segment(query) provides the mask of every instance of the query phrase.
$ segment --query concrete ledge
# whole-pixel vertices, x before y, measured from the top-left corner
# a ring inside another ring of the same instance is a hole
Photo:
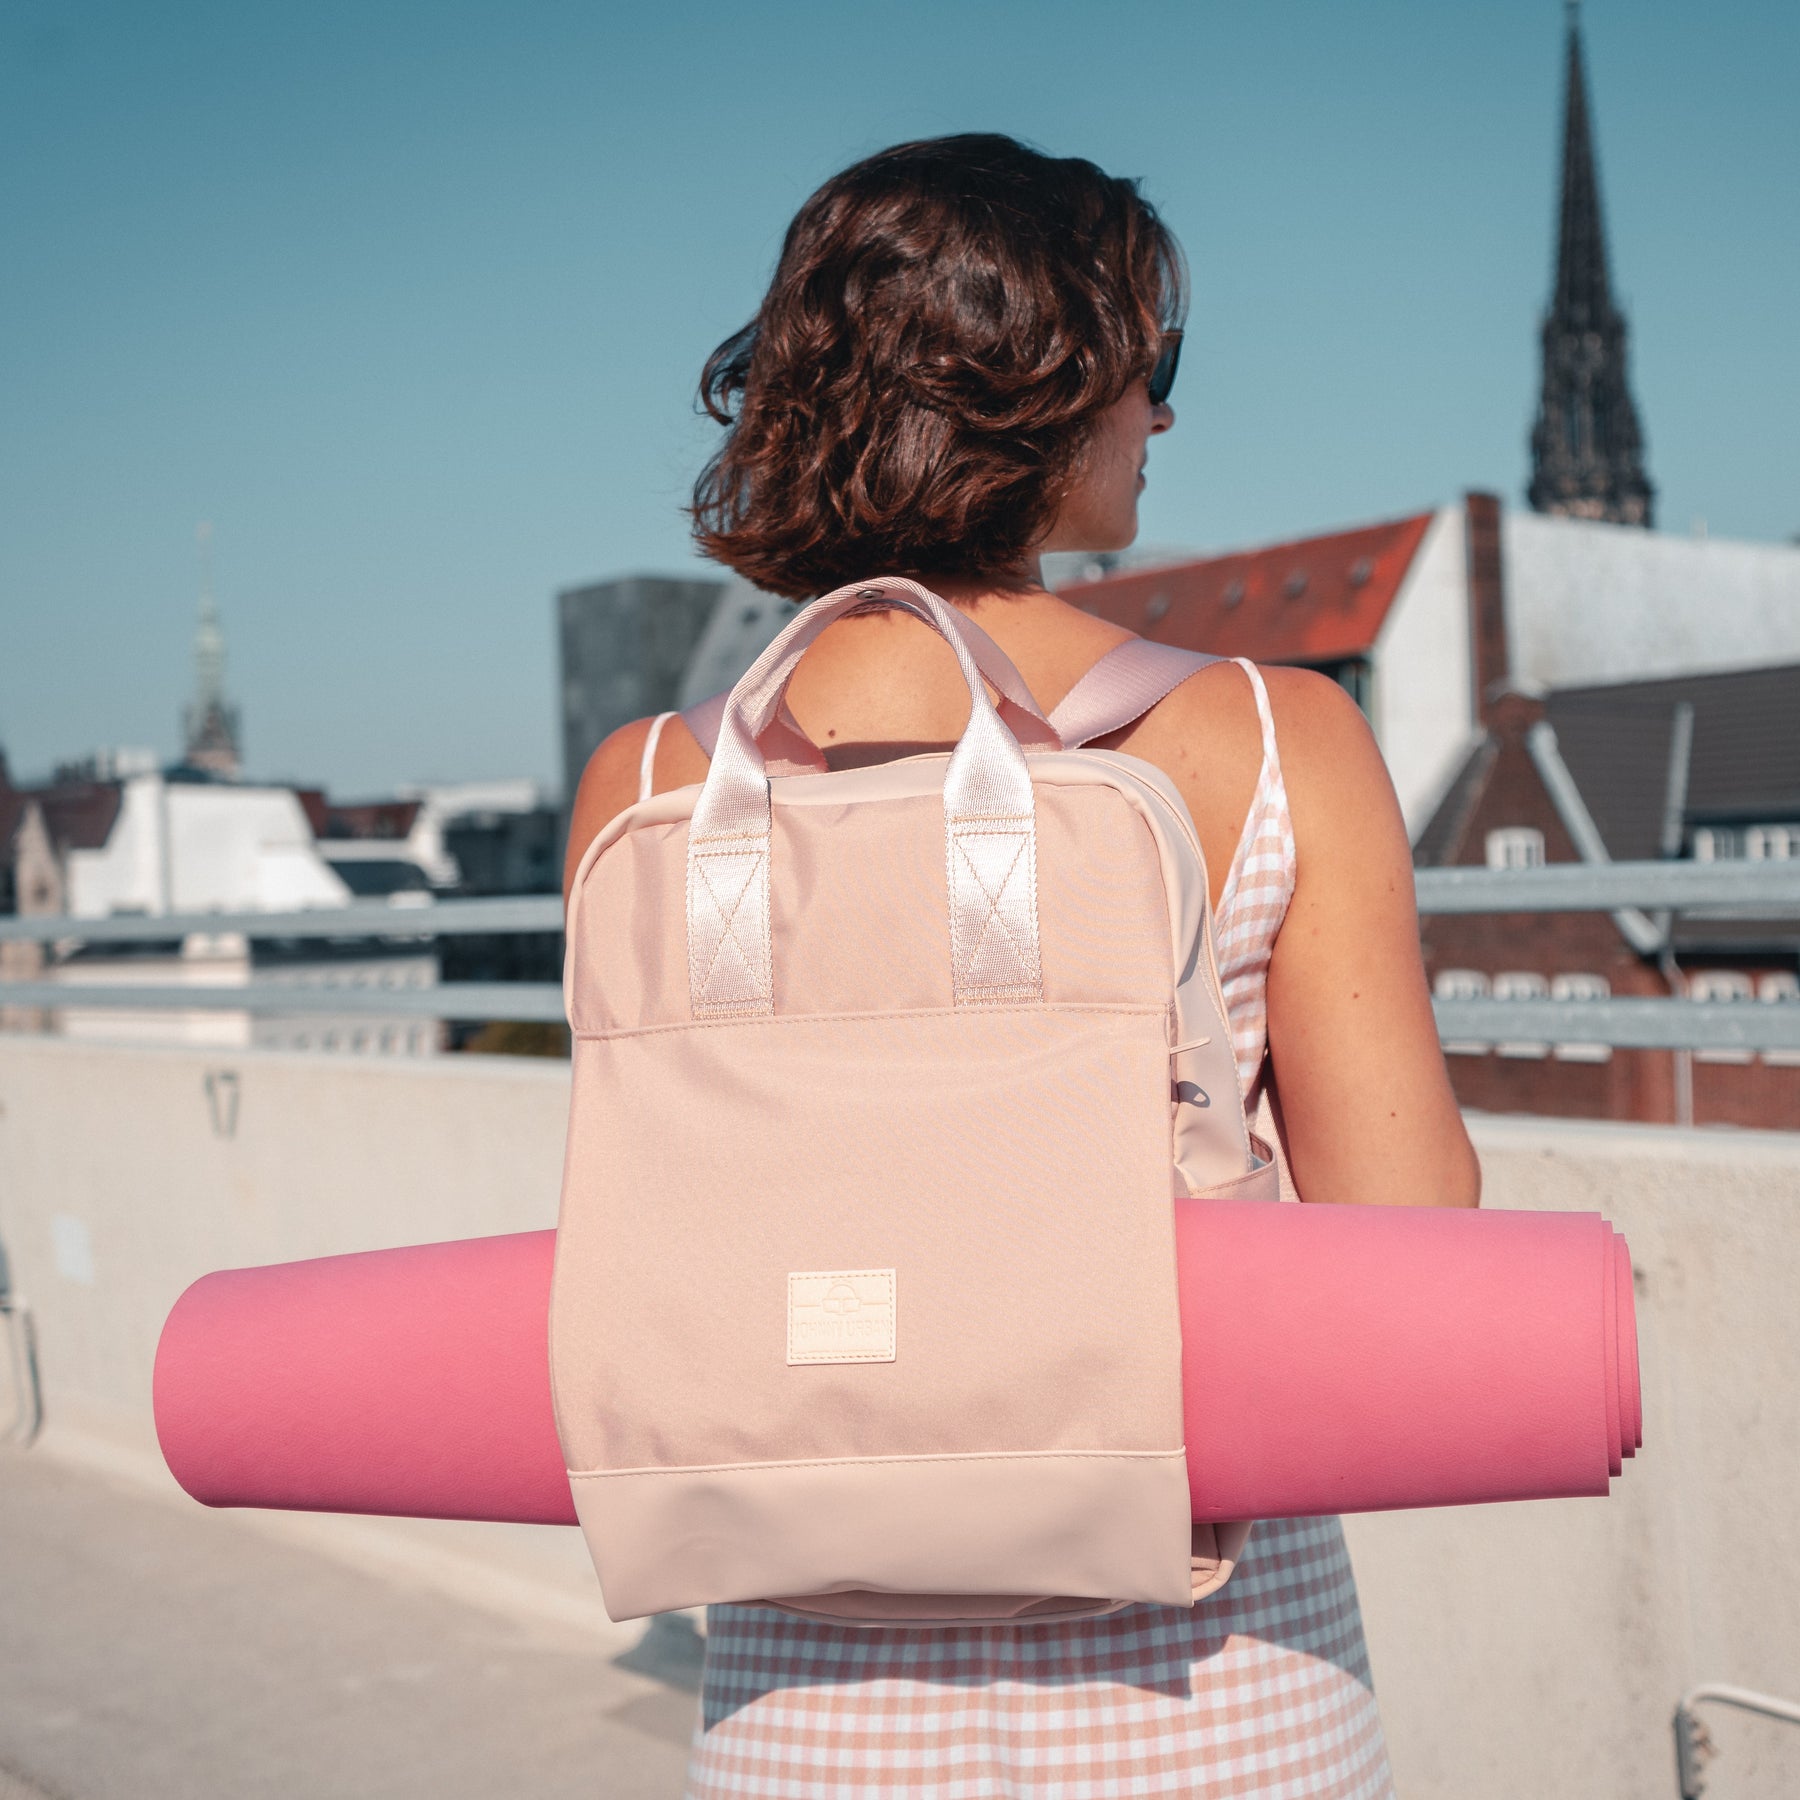
[[[1645,1399],[1645,1446],[1604,1499],[1371,1516],[1347,1520],[1377,1683],[1401,1792],[1411,1800],[1488,1800],[1523,1792],[1637,1799],[1675,1791],[1670,1716],[1681,1691],[1699,1680],[1729,1681],[1800,1696],[1800,1403],[1800,1307],[1793,1298],[1800,1255],[1800,1136],[1472,1116],[1488,1207],[1601,1211],[1626,1235],[1634,1257]],[[1722,1751],[1712,1784],[1723,1798],[1792,1796],[1800,1769],[1800,1731],[1740,1715],[1708,1720]]]
[[[1674,1792],[1668,1718],[1681,1691],[1706,1679],[1800,1697],[1800,1303],[1800,1135],[1477,1117],[1489,1206],[1602,1211],[1628,1236],[1638,1281],[1647,1444],[1608,1499],[1362,1518],[1350,1522],[1375,1671],[1402,1792],[1411,1800],[1505,1800],[1524,1792],[1628,1800]],[[17,1289],[37,1310],[51,1426],[43,1452],[164,1481],[148,1427],[150,1368],[160,1321],[185,1284],[210,1269],[554,1224],[569,1079],[565,1065],[460,1056],[409,1065],[349,1058],[106,1047],[0,1035],[0,1233]],[[574,1531],[266,1516],[267,1525],[411,1579],[609,1629]],[[1797,1733],[1770,1721],[1720,1716],[1714,1784],[1722,1800],[1784,1800],[1796,1790]]]

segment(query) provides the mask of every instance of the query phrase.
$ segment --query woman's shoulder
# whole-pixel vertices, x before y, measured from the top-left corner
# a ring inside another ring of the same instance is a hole
[[[1266,753],[1262,717],[1252,685],[1234,659],[1209,665],[1178,687],[1132,731],[1122,735],[1117,746],[1141,755],[1153,746],[1192,770],[1255,782]],[[1352,697],[1332,678],[1312,670],[1274,665],[1252,665],[1267,697],[1277,760],[1290,788],[1295,780],[1308,787],[1354,783],[1381,761],[1370,726]]]
[[[590,756],[572,799],[565,866],[565,891],[588,845],[618,813],[637,801],[642,781],[645,752],[655,720],[649,716],[629,722],[612,732]],[[670,718],[658,737],[654,755],[656,792],[703,780],[708,758],[678,715]]]
[[[1367,807],[1393,808],[1392,782],[1369,720],[1349,693],[1329,676],[1305,669],[1274,667],[1260,670],[1268,695],[1277,752],[1297,839],[1353,830]]]
[[[1132,728],[1110,740],[1112,746],[1152,762],[1170,776],[1190,808],[1217,889],[1222,886],[1263,773],[1266,751],[1261,713],[1250,681],[1236,662],[1222,661],[1196,672]],[[1297,838],[1320,816],[1354,808],[1387,790],[1386,772],[1368,725],[1350,696],[1331,678],[1305,669],[1257,665],[1273,724],[1274,756],[1286,787]]]

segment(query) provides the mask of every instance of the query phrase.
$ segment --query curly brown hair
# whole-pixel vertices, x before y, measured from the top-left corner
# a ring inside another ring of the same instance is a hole
[[[1186,274],[1178,245],[1133,181],[1109,176],[1086,159],[1049,157],[1005,135],[967,134],[903,144],[866,159],[831,179],[805,203],[789,228],[774,278],[756,317],[711,354],[700,382],[701,405],[728,433],[696,483],[691,511],[698,546],[764,589],[798,599],[874,574],[1003,576],[1017,570],[1050,524],[1099,413],[1147,372],[1185,307]]]

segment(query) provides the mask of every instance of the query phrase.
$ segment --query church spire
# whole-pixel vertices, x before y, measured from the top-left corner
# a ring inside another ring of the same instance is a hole
[[[1645,526],[1652,524],[1654,490],[1644,469],[1641,433],[1627,378],[1627,327],[1612,300],[1580,34],[1578,0],[1568,0],[1565,105],[1557,262],[1553,295],[1542,325],[1542,381],[1539,409],[1532,435],[1533,476],[1527,495],[1533,509],[1543,512]]]
[[[195,696],[183,712],[185,766],[227,779],[235,779],[241,770],[239,711],[227,702],[224,686],[225,643],[212,586],[211,523],[202,521],[195,531],[201,559],[201,587],[198,628],[195,639]]]

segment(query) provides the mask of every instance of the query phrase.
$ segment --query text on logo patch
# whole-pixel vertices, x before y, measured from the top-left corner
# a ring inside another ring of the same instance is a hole
[[[788,1275],[787,1320],[787,1361],[788,1365],[888,1361],[896,1359],[896,1290],[894,1269],[793,1272]]]

